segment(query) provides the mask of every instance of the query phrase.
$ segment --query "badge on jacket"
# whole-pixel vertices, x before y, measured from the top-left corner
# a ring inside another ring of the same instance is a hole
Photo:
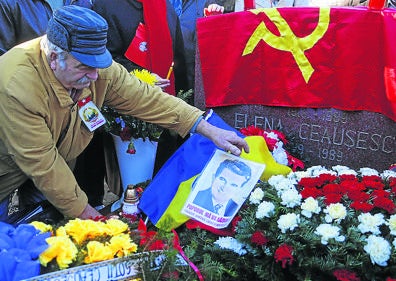
[[[92,132],[100,127],[106,123],[106,119],[105,118],[97,107],[92,101],[90,97],[88,97],[78,101],[79,111],[79,115],[82,120],[85,124],[88,129]]]

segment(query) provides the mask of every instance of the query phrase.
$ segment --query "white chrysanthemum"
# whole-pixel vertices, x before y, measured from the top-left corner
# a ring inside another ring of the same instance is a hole
[[[369,213],[363,213],[358,216],[358,221],[361,223],[358,225],[358,229],[363,233],[367,233],[370,232],[373,234],[380,234],[380,230],[379,227],[383,224],[385,223],[384,216],[384,215],[380,213],[373,215]]]
[[[382,172],[381,175],[380,175],[383,180],[385,180],[391,178],[391,177],[396,178],[396,171],[386,170]]]
[[[295,214],[296,213],[286,213],[288,214],[282,215],[280,216],[277,222],[278,226],[282,233],[284,233],[288,230],[294,230],[298,225],[300,221],[300,216]]]
[[[281,141],[280,140],[277,134],[276,133],[271,131],[272,132],[269,132],[265,131],[265,134],[267,138],[269,138],[273,139],[277,141]]]
[[[330,239],[335,239],[336,241],[341,242],[345,241],[345,236],[339,234],[340,230],[341,229],[337,226],[334,226],[330,224],[321,224],[316,228],[315,233],[320,236],[321,236],[321,243],[327,246],[329,238]]]
[[[316,166],[312,166],[306,169],[307,173],[312,177],[313,175],[313,177],[317,176],[322,173],[324,172],[328,172],[328,171],[325,167],[318,165]]]
[[[264,201],[261,203],[260,203],[257,209],[256,216],[257,219],[261,219],[265,217],[269,218],[270,217],[274,214],[275,209],[275,205],[272,202]]]
[[[302,197],[300,193],[294,188],[287,190],[282,193],[281,196],[282,201],[281,204],[290,208],[292,208],[301,204]]]
[[[255,204],[259,204],[263,198],[264,196],[264,191],[260,188],[256,188],[250,195],[249,199],[250,203]]]
[[[289,179],[295,181],[297,183],[303,178],[310,177],[310,174],[306,171],[298,171],[290,173],[287,176]]]
[[[377,170],[370,168],[364,167],[366,168],[360,168],[359,171],[362,176],[378,176],[379,174]]]
[[[389,242],[382,237],[377,236],[373,235],[371,235],[366,239],[367,243],[364,247],[365,252],[369,254],[371,261],[373,264],[377,264],[381,266],[387,266],[387,261],[389,260],[391,253],[391,246]]]
[[[268,184],[272,186],[277,186],[280,182],[284,180],[286,178],[282,175],[275,175],[271,176],[268,180]]]
[[[283,147],[283,143],[279,141],[280,142],[277,142],[272,152],[272,155],[276,162],[283,165],[288,165],[288,160],[286,151]]]
[[[284,192],[291,189],[295,189],[295,184],[297,183],[293,180],[283,177],[283,179],[279,181],[277,185],[273,186],[277,192],[279,197],[283,192]]]
[[[311,218],[313,213],[318,214],[321,210],[321,208],[318,201],[312,197],[309,197],[305,199],[301,206],[302,212],[301,210],[301,214],[308,218]]]
[[[216,241],[213,243],[219,246],[219,247],[223,249],[227,249],[232,251],[236,253],[241,256],[247,253],[247,252],[244,248],[244,244],[241,243],[236,239],[232,237],[221,237]]]
[[[390,234],[394,235],[395,237],[396,235],[396,215],[391,215],[387,221],[386,224],[389,228],[390,230]]]
[[[336,171],[338,175],[357,175],[357,172],[354,170],[346,166],[338,165],[332,167],[332,170]]]
[[[340,203],[333,203],[335,204],[331,204],[325,208],[324,212],[328,214],[325,217],[326,222],[330,223],[334,220],[335,222],[339,222],[346,217],[347,213],[347,210],[345,206]]]

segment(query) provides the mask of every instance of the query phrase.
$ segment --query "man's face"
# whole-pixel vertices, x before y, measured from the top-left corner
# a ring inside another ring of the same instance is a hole
[[[212,194],[215,200],[219,202],[226,202],[232,197],[234,193],[240,192],[242,185],[246,182],[246,178],[244,176],[238,175],[226,168],[218,175],[218,176],[214,178],[212,185]]]
[[[53,70],[56,77],[65,88],[69,90],[73,88],[78,89],[88,88],[91,82],[96,80],[98,76],[98,70],[83,64],[77,60],[71,55],[68,55],[63,64],[60,61],[55,52],[51,57],[51,69]]]

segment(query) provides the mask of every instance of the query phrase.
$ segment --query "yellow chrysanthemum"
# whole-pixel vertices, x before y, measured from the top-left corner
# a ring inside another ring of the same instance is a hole
[[[65,226],[60,226],[60,227],[56,229],[55,235],[58,236],[67,236],[68,238],[68,235],[65,228],[63,227]]]
[[[114,256],[112,250],[109,246],[104,245],[104,244],[97,241],[90,241],[87,245],[87,255],[83,261],[87,264],[95,262],[103,261],[108,260],[114,258]]]
[[[96,238],[105,234],[107,229],[105,223],[91,220],[73,219],[75,220],[71,220],[64,226],[67,234],[79,245],[88,239]]]
[[[51,225],[46,224],[42,222],[36,221],[34,221],[30,223],[32,225],[38,230],[42,233],[48,232],[52,232],[52,228],[53,229]]]
[[[128,255],[137,251],[137,244],[133,243],[129,235],[130,234],[122,234],[115,236],[110,239],[109,247],[112,249],[114,256],[119,257],[123,257]]]
[[[104,235],[107,234],[108,230],[108,228],[104,222],[91,220],[84,220],[84,225],[86,229],[87,234],[86,237],[88,240],[92,240],[96,238]]]
[[[107,234],[113,236],[126,232],[129,229],[128,224],[120,220],[111,218],[113,219],[106,220],[107,230]]]
[[[148,70],[144,69],[140,70],[136,69],[132,71],[131,70],[131,75],[132,74],[138,78],[140,80],[147,83],[148,84],[152,86],[154,86],[157,81],[157,78],[151,73]]]
[[[44,266],[48,266],[46,265],[55,258],[60,269],[64,269],[68,267],[71,262],[75,259],[78,252],[77,248],[74,244],[68,237],[64,236],[55,236],[45,239],[49,246],[44,252],[40,254],[39,259],[40,263]]]

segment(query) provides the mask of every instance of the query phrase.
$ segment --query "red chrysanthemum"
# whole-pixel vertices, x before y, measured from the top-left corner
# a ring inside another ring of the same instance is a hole
[[[351,181],[355,180],[356,181],[357,179],[355,175],[349,174],[342,174],[344,175],[340,175],[339,178],[342,181]]]
[[[329,193],[324,195],[325,197],[324,203],[327,205],[338,203],[341,201],[342,195],[343,194],[335,193]]]
[[[282,244],[276,249],[275,254],[275,258],[276,262],[281,262],[282,264],[282,268],[286,268],[286,266],[287,264],[292,265],[294,259],[292,255],[293,249],[292,247],[286,244]]]
[[[312,178],[306,177],[301,179],[298,184],[299,187],[308,188],[317,188],[322,186],[324,184],[322,183],[321,183],[317,177]]]
[[[351,190],[347,192],[347,196],[353,201],[356,201],[361,202],[368,201],[370,197],[370,195],[364,192],[355,190]]]
[[[373,201],[374,206],[385,210],[390,214],[395,214],[396,212],[396,206],[394,202],[390,199],[383,197],[375,197]]]
[[[332,174],[322,173],[324,174],[320,174],[319,177],[318,177],[320,181],[324,184],[330,183],[334,182],[337,178],[338,177]]]
[[[381,182],[382,180],[380,176],[374,175],[370,175],[368,176],[364,176],[362,177],[362,181],[376,181]]]
[[[384,184],[382,182],[373,180],[363,180],[362,183],[363,184],[368,188],[376,189],[378,190],[382,190],[384,188]]]
[[[251,242],[259,246],[266,245],[268,243],[269,239],[265,236],[263,232],[259,231],[256,231],[252,234],[251,238]]]
[[[300,193],[303,199],[310,198],[308,197],[313,197],[315,199],[323,195],[322,191],[321,190],[314,187],[306,187],[301,190]]]
[[[240,131],[243,135],[248,136],[254,136],[258,135],[263,136],[264,134],[264,130],[260,128],[256,127],[252,125],[249,126],[245,128],[240,129]]]
[[[356,273],[343,269],[340,269],[333,271],[333,274],[337,280],[342,281],[360,281],[360,279],[356,274]]]
[[[332,183],[330,183],[323,186],[323,192],[325,195],[333,193],[336,194],[344,194],[345,191],[340,185]]]
[[[363,202],[354,201],[356,202],[351,203],[350,207],[356,210],[363,211],[361,212],[367,213],[371,211],[374,207],[375,206],[369,203]]]

